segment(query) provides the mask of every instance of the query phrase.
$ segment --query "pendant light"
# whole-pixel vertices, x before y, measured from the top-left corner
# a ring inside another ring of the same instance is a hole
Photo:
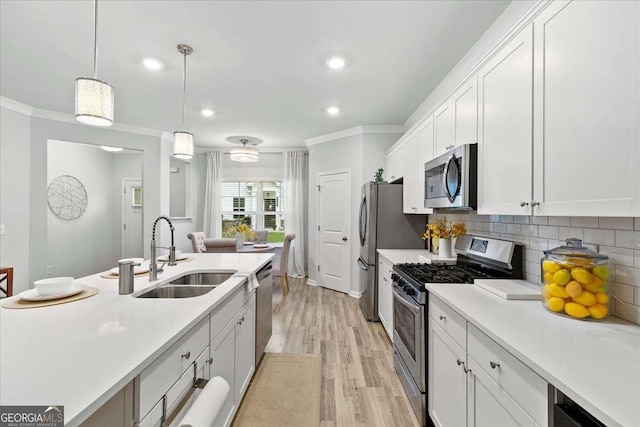
[[[230,152],[230,156],[231,160],[238,162],[258,162],[258,151],[257,147],[247,146],[246,144],[250,141],[247,139],[241,139],[242,147],[237,147],[231,148]]]
[[[94,68],[93,78],[83,77],[75,79],[75,116],[78,121],[86,124],[105,127],[113,125],[114,113],[114,91],[112,85],[97,79],[97,68],[98,48],[97,44],[98,20],[98,9],[97,0],[94,0]]]
[[[193,134],[182,130],[174,132],[174,145],[173,156],[180,159],[189,159],[193,158],[194,152],[194,145]],[[183,100],[182,123],[181,129],[184,129],[184,123],[186,104],[186,57],[194,51],[190,46],[183,44],[177,45],[178,52],[184,56],[183,71]]]

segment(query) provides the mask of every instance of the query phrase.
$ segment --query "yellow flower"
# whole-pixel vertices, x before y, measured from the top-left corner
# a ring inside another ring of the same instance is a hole
[[[427,225],[427,228],[422,238],[426,240],[431,236],[436,236],[436,237],[445,239],[460,236],[458,235],[466,234],[467,232],[464,222],[457,222],[455,223],[447,221],[446,217],[442,217],[444,218],[436,219]]]

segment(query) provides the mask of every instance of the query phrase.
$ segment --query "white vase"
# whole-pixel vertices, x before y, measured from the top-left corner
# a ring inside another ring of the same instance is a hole
[[[452,240],[449,238],[440,238],[439,241],[439,245],[438,249],[440,258],[452,258]]]

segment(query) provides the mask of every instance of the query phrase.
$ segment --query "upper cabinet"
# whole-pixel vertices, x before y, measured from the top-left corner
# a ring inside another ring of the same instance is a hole
[[[494,214],[578,216],[638,216],[640,212],[640,63],[638,58],[640,2],[572,2],[558,1],[550,4],[525,28],[480,69],[478,76],[479,92],[479,176],[478,212],[482,214]]]
[[[476,76],[470,79],[457,90],[451,98],[452,110],[454,126],[453,145],[458,146],[464,144],[476,143],[478,140],[478,89]]]
[[[433,159],[435,150],[434,141],[434,129],[432,116],[429,117],[423,121],[417,129],[417,135],[418,155],[417,153],[418,163],[416,177],[417,181],[416,186],[416,213],[423,214],[433,213],[433,209],[424,207],[425,193],[425,163]]]
[[[532,97],[533,79],[533,31],[531,24],[507,44],[488,62],[478,71],[479,104],[478,187],[478,214],[504,214],[529,215],[532,183],[532,127],[533,101]]]
[[[451,100],[450,98],[436,110],[433,115],[435,147],[435,157],[440,156],[455,146],[454,143],[454,131],[453,112]]]
[[[640,2],[609,2],[557,1],[548,6],[534,21],[534,59],[535,67],[534,90],[534,192],[535,214],[546,215],[636,216],[640,213]]]
[[[394,172],[394,151],[390,151],[386,154],[385,163],[385,168],[384,175],[385,179],[389,182],[391,182],[395,179]]]
[[[404,142],[401,146],[404,162],[402,167],[403,171],[403,213],[416,213],[418,204],[416,200],[417,188],[418,147],[417,141],[418,143],[417,133],[413,132],[407,136]]]

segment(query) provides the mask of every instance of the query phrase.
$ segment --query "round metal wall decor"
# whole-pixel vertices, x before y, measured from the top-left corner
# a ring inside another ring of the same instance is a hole
[[[55,215],[61,219],[69,221],[77,219],[85,213],[88,203],[88,197],[84,185],[76,178],[69,175],[61,175],[52,180],[48,188],[48,206]]]

